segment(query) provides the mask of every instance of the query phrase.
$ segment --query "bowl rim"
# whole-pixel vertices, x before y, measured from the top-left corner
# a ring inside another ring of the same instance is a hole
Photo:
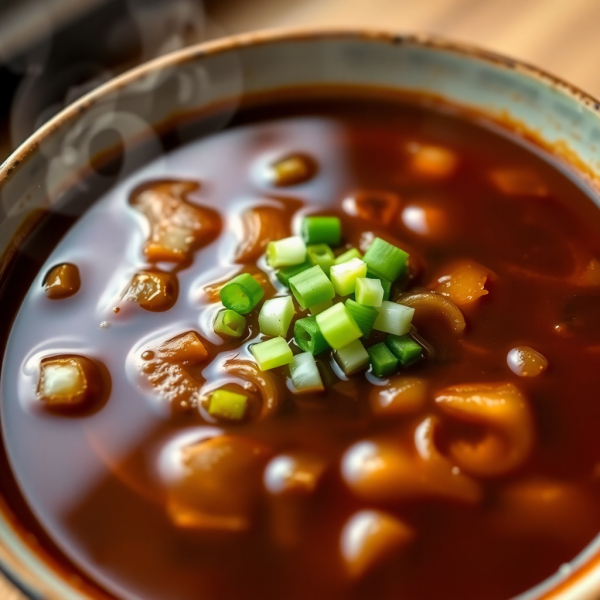
[[[36,152],[45,140],[70,121],[80,116],[109,94],[165,68],[173,67],[186,62],[226,52],[283,42],[311,42],[341,40],[376,42],[399,46],[411,46],[448,52],[463,58],[472,59],[509,70],[539,82],[561,93],[578,104],[594,112],[600,117],[600,100],[564,79],[526,61],[501,54],[467,42],[457,41],[437,34],[423,33],[402,33],[391,29],[323,26],[258,29],[250,32],[229,35],[213,40],[194,44],[147,61],[108,80],[65,107],[35,131],[15,149],[0,165],[0,190],[25,160]],[[543,590],[536,600],[560,600],[562,594],[579,583],[600,567],[600,550],[596,549],[580,566],[562,580],[552,585],[551,589]],[[0,571],[12,585],[31,600],[40,599],[38,591],[5,561],[0,559]],[[52,566],[22,540],[28,551],[44,564],[54,578],[62,579]],[[512,600],[518,600],[526,596],[520,595]],[[535,586],[548,582],[549,577]],[[523,593],[528,595],[535,587]]]

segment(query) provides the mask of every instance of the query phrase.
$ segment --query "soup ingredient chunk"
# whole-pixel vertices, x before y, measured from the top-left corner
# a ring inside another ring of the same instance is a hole
[[[316,316],[316,322],[323,336],[328,344],[334,349],[338,350],[358,339],[362,336],[362,332],[344,304],[338,303]]]
[[[489,293],[485,286],[489,273],[485,268],[475,263],[470,262],[457,265],[450,269],[448,273],[438,278],[437,283],[434,288],[437,293],[445,296],[458,305],[468,304],[473,302]]]
[[[510,369],[517,375],[524,377],[534,377],[539,375],[547,369],[548,365],[548,361],[543,355],[532,348],[527,346],[519,346],[510,350],[507,356],[507,363]]]
[[[401,376],[397,376],[390,379],[389,383],[383,388],[379,387],[373,387],[370,394],[370,404],[373,411],[376,415],[387,416],[403,415],[417,413],[425,407],[429,387],[427,381],[421,378]]]
[[[52,268],[48,273],[44,281],[44,289],[49,299],[61,299],[69,297],[75,294],[79,291],[81,285],[80,280],[79,270],[76,265],[69,263],[63,263]]]
[[[144,254],[150,262],[170,261],[179,263],[188,261],[195,250],[212,242],[220,232],[222,224],[218,212],[211,208],[190,203],[186,198],[189,194],[199,189],[199,184],[191,181],[162,181],[141,185],[130,195],[130,204],[145,216],[150,228],[150,234],[144,246]]]
[[[345,301],[345,305],[348,311],[354,319],[361,330],[364,338],[368,338],[379,315],[379,313],[377,309],[373,307],[363,305],[358,302],[351,299]]]
[[[303,310],[334,298],[335,294],[334,288],[331,282],[320,266],[314,266],[305,270],[289,279],[290,288],[295,298]]]
[[[401,204],[400,198],[396,193],[379,190],[365,190],[357,192],[343,201],[343,207],[346,213],[359,219],[380,225],[389,225],[395,216]]]
[[[290,364],[293,359],[293,354],[286,340],[282,337],[276,337],[267,341],[251,345],[250,349],[260,369],[264,371]]]
[[[255,277],[247,273],[242,273],[231,280],[224,286],[220,289],[220,299],[225,307],[240,314],[246,314],[251,312],[263,298],[264,294],[264,289]]]
[[[248,404],[248,397],[244,395],[226,390],[217,390],[210,395],[209,402],[208,411],[211,416],[233,421],[239,421],[243,419],[247,410]]]
[[[358,339],[339,349],[335,353],[336,359],[344,371],[345,375],[351,375],[368,367],[371,359],[369,354],[360,340]]]
[[[290,236],[289,228],[286,222],[284,212],[275,206],[255,206],[245,211],[241,216],[243,237],[236,251],[235,259],[236,263],[245,263],[259,258],[264,252],[269,242]]]
[[[78,355],[60,355],[44,358],[41,362],[37,393],[39,399],[52,409],[75,409],[87,407],[99,399],[102,392],[102,377],[98,367],[94,361],[84,356]]]
[[[385,343],[393,354],[399,361],[400,365],[404,366],[408,366],[420,360],[423,356],[423,352],[422,348],[409,334],[399,336],[397,335],[390,335],[386,338]]]
[[[534,443],[534,429],[533,418],[527,401],[516,386],[510,383],[490,384],[481,384],[477,383],[449,387],[437,393],[435,400],[436,404],[447,416],[463,422],[472,424],[482,429],[482,436],[474,440],[457,438],[451,441],[449,449],[451,457],[460,468],[475,475],[492,477],[505,474],[517,468],[528,458]]]
[[[307,249],[305,244],[301,237],[297,236],[293,236],[287,238],[269,242],[266,252],[267,261],[270,266],[276,268],[280,267],[300,265],[306,261],[307,253]]]
[[[372,371],[375,376],[381,378],[387,377],[396,371],[398,367],[399,361],[383,341],[372,346],[368,350]]]
[[[313,265],[317,265],[321,267],[327,276],[330,276],[331,267],[335,264],[335,256],[329,245],[325,244],[314,244],[307,247],[307,251],[308,261]]]
[[[217,334],[233,338],[238,338],[242,336],[246,326],[246,320],[243,315],[229,309],[225,309],[218,313],[214,325],[214,329]]]
[[[412,318],[415,312],[414,308],[388,301],[383,301],[381,307],[378,308],[378,316],[373,326],[374,329],[399,336],[403,335],[410,331]]]
[[[366,278],[358,278],[356,281],[356,290],[355,288],[356,301],[361,305],[373,307],[380,307],[383,301],[384,290],[380,279]]]
[[[123,300],[137,303],[143,309],[154,312],[160,312],[170,309],[175,303],[177,299],[179,286],[176,274],[153,269],[141,271],[134,275],[128,287],[123,294],[122,298]]]
[[[287,336],[288,330],[295,313],[293,302],[291,296],[279,297],[268,300],[262,306],[259,316],[259,327],[262,334],[273,336]]]
[[[410,168],[416,173],[422,176],[426,177],[443,179],[451,175],[456,169],[458,163],[458,159],[454,152],[441,146],[413,142],[409,144],[407,149],[410,157]]]
[[[294,154],[282,158],[271,164],[269,168],[269,177],[274,186],[284,187],[303,183],[313,178],[317,171],[317,167],[314,161],[306,155],[302,154]]]
[[[398,300],[400,304],[415,309],[415,318],[422,318],[426,319],[432,313],[441,316],[455,333],[460,334],[464,331],[466,324],[464,316],[458,307],[450,300],[441,294],[427,291],[415,291],[402,294]]]
[[[317,355],[330,348],[317,323],[316,316],[311,316],[297,320],[294,326],[294,339],[296,344],[302,351]]]
[[[252,524],[261,486],[261,474],[263,466],[269,455],[268,449],[260,443],[241,437],[230,435],[216,435],[180,449],[176,458],[177,470],[169,484],[168,495],[168,514],[177,527],[197,529],[230,531],[234,532],[248,530]]]
[[[364,255],[364,261],[368,268],[369,272],[379,278],[387,279],[389,282],[394,282],[406,273],[409,255],[404,251],[390,243],[376,236]]]
[[[305,352],[295,355],[290,365],[290,376],[296,392],[318,392],[324,390],[323,382],[313,354],[309,352]]]
[[[307,244],[326,244],[330,246],[338,246],[341,242],[341,222],[338,217],[328,216],[308,216],[303,218],[301,228],[302,237]]]
[[[375,510],[363,510],[354,514],[346,523],[342,531],[340,542],[340,550],[349,575],[353,578],[359,578],[382,563],[393,554],[406,547],[413,541],[415,534],[410,527],[395,517],[384,512]]]
[[[452,230],[452,219],[446,207],[438,200],[429,197],[412,199],[403,209],[400,218],[401,222],[410,232],[424,238],[428,238],[432,241],[439,243],[440,240],[444,240],[448,238]]]
[[[351,260],[331,267],[330,274],[330,278],[336,293],[341,296],[346,296],[355,293],[356,282],[358,278],[365,278],[367,273],[367,265],[362,259],[352,258]]]

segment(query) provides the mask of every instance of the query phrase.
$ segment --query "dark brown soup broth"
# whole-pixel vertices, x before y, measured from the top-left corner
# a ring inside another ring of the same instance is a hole
[[[2,421],[6,451],[23,496],[52,542],[89,578],[118,598],[156,600],[337,599],[402,600],[505,600],[532,587],[573,559],[600,530],[600,401],[600,285],[595,260],[600,258],[600,213],[589,196],[546,155],[526,143],[454,114],[394,100],[348,97],[318,101],[309,98],[242,109],[226,130],[172,151],[106,193],[71,228],[45,262],[21,306],[8,341],[2,372]],[[211,289],[242,271],[263,274],[267,298],[282,290],[259,252],[244,262],[235,262],[249,237],[244,215],[259,206],[274,210],[282,237],[293,231],[302,215],[314,213],[340,216],[345,245],[359,247],[378,234],[410,251],[416,266],[410,288],[429,287],[457,261],[471,260],[488,270],[487,294],[463,309],[468,328],[458,337],[443,320],[423,316],[415,324],[434,352],[405,374],[424,380],[428,389],[425,408],[404,416],[375,415],[369,401],[373,389],[386,383],[364,373],[343,380],[325,355],[319,361],[328,392],[295,396],[286,385],[287,367],[267,373],[279,407],[265,415],[257,386],[245,381],[244,372],[225,369],[227,361],[251,361],[248,345],[260,339],[255,309],[242,343],[222,340],[211,328],[220,304],[211,301]],[[430,417],[441,423],[434,440],[438,452],[448,461],[454,441],[464,438],[476,446],[486,432],[476,423],[458,422],[441,411],[435,399],[441,389],[466,384],[514,384],[526,399],[535,432],[532,450],[518,466],[494,477],[467,474],[477,485],[478,499],[465,502],[441,493],[398,499],[355,494],[341,468],[351,446],[379,439],[413,452],[415,429]],[[216,211],[216,234],[186,262],[149,264],[143,253],[149,224],[130,202],[139,185],[195,181],[187,196],[188,203]],[[172,403],[162,387],[149,385],[149,350],[187,330],[199,333],[210,359],[185,375],[206,391],[224,385],[249,389],[256,407],[250,418],[241,424],[215,423],[200,406]],[[200,484],[217,508],[243,506],[244,526],[187,526],[169,485],[181,470],[181,447],[225,433],[239,439],[237,451],[248,453],[239,467]],[[62,354],[87,356],[104,365],[110,377],[110,396],[104,404],[81,415],[49,412],[35,395],[41,359]],[[340,551],[342,531],[354,514],[379,510],[407,525],[414,537],[404,549],[390,552],[360,577],[349,576]],[[274,499],[263,483],[266,462],[283,453],[304,453],[321,462],[323,473],[314,489],[304,496]],[[177,274],[177,302],[158,313],[120,299],[135,272],[156,267]],[[312,158],[317,172],[307,181],[283,187],[272,186],[264,173],[270,162],[299,152]],[[79,267],[80,289],[68,298],[49,299],[42,284],[49,269],[65,262]],[[412,151],[418,144],[445,147],[456,158],[452,169],[442,177],[415,170]],[[519,377],[507,365],[507,353],[516,346],[530,346],[547,358],[548,368],[536,377]],[[514,191],[498,183],[497,173],[524,173]],[[381,196],[388,197],[389,213],[381,213]]]

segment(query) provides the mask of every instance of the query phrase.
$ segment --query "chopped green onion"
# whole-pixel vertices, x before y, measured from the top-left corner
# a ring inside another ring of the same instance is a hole
[[[356,297],[356,301],[360,304],[371,307],[380,307],[383,301],[384,291],[381,280],[377,279],[368,278],[358,278],[356,281],[356,287],[355,291]]]
[[[341,296],[346,296],[355,293],[356,279],[366,277],[367,269],[365,262],[356,258],[351,259],[351,260],[331,267],[330,276],[335,292]]]
[[[357,248],[351,248],[337,257],[334,262],[334,264],[341,264],[350,260],[353,258],[363,259],[363,256]]]
[[[264,371],[289,364],[293,359],[293,354],[284,337],[276,337],[264,342],[253,344],[250,349],[260,369]]]
[[[314,357],[310,352],[304,352],[294,356],[293,360],[290,364],[290,373],[292,382],[297,392],[324,391],[324,387],[322,379]]]
[[[367,278],[372,279],[378,279],[383,287],[384,292],[383,297],[383,301],[389,300],[391,294],[392,282],[387,279],[378,276],[374,274],[367,269]]]
[[[302,223],[301,230],[303,238],[307,244],[319,244],[323,243],[335,246],[339,245],[341,241],[341,226],[340,219],[336,217],[326,216],[314,216],[312,217],[304,217]]]
[[[345,346],[358,339],[362,336],[362,332],[346,307],[342,303],[338,303],[315,317],[322,334],[326,341],[333,349],[337,350]]]
[[[266,335],[286,337],[291,322],[295,313],[294,305],[291,296],[279,297],[268,300],[262,306],[259,316],[259,326],[260,332]]]
[[[422,347],[409,335],[404,335],[400,336],[394,335],[390,335],[386,338],[385,343],[390,350],[399,361],[402,366],[407,366],[416,362],[422,358]]]
[[[326,275],[329,275],[330,269],[334,262],[335,257],[330,247],[326,244],[316,244],[307,246],[307,253],[309,262],[313,265],[320,265]]]
[[[377,309],[372,307],[364,306],[351,299],[345,301],[345,305],[348,310],[361,330],[363,337],[367,338],[370,334],[374,324],[379,314]]]
[[[374,329],[388,333],[398,335],[402,335],[406,333],[410,330],[412,317],[415,309],[392,302],[387,301],[383,301],[381,307],[377,309],[379,314],[374,324]]]
[[[335,292],[332,284],[325,274],[321,267],[317,265],[294,276],[289,279],[291,291],[303,310],[309,307],[334,298]]]
[[[215,391],[210,395],[208,411],[211,416],[216,417],[239,421],[243,418],[247,409],[248,402],[248,398],[244,395],[220,389]]]
[[[303,241],[299,236],[293,236],[268,243],[266,253],[267,261],[270,266],[275,268],[295,265],[299,265],[306,261],[306,246]]]
[[[381,342],[369,348],[368,352],[371,362],[373,374],[377,377],[383,378],[388,376],[397,370],[399,361],[384,342]]]
[[[215,320],[214,329],[217,334],[225,335],[231,337],[240,337],[244,332],[246,325],[246,319],[241,315],[234,311],[229,309],[226,309],[219,312]]]
[[[365,254],[364,259],[370,271],[379,277],[382,277],[391,281],[395,281],[406,272],[409,255],[404,251],[380,238],[375,238]]]
[[[315,316],[331,307],[333,305],[333,301],[331,300],[327,300],[312,306],[310,308],[309,306],[310,315]]]
[[[294,338],[296,343],[301,350],[316,355],[328,349],[329,347],[317,323],[316,317],[312,316],[297,320],[294,326]]]
[[[360,340],[356,340],[348,345],[336,351],[335,354],[336,359],[344,371],[346,375],[349,375],[367,367],[369,363],[369,355]]]
[[[294,276],[308,269],[313,265],[308,261],[306,261],[301,264],[290,266],[277,271],[276,276],[279,281],[284,285],[289,288],[289,279]]]
[[[243,273],[230,280],[220,291],[220,297],[222,302],[225,307],[241,314],[246,314],[252,311],[262,299],[264,295],[264,290],[258,281],[251,275],[247,273]]]

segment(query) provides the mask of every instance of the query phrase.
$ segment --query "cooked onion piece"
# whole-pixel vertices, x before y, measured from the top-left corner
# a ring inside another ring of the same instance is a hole
[[[517,375],[523,377],[531,377],[538,376],[548,368],[548,361],[543,355],[532,348],[527,346],[519,346],[510,350],[507,356],[507,363],[510,369]]]
[[[382,563],[390,556],[405,548],[413,541],[415,534],[410,527],[395,517],[384,512],[375,510],[364,510],[356,513],[346,522],[342,531],[340,541],[340,551],[350,577],[354,579],[359,578]]]
[[[258,259],[264,252],[269,242],[286,238],[291,235],[289,220],[281,209],[271,206],[254,206],[243,213],[241,217],[243,232],[243,238],[236,251],[235,262],[244,263]]]
[[[196,182],[186,181],[160,181],[140,186],[130,195],[130,204],[147,218],[150,229],[150,234],[144,248],[144,254],[150,262],[170,261],[179,263],[188,261],[195,250],[212,242],[221,231],[221,219],[217,211],[211,208],[194,205],[187,200],[187,195],[197,190],[200,186]]]
[[[309,180],[316,174],[317,166],[314,160],[305,154],[293,154],[282,158],[273,163],[269,167],[269,178],[272,184],[279,187],[284,187],[303,183]]]
[[[438,278],[436,283],[431,286],[435,292],[447,297],[453,302],[458,305],[465,305],[470,304],[489,293],[485,286],[490,274],[489,270],[482,266],[474,262],[463,262],[448,268],[443,275]]]
[[[48,409],[62,411],[78,410],[89,408],[96,402],[100,400],[103,394],[103,379],[98,366],[93,360],[81,355],[59,355],[44,358],[41,362],[37,390],[38,399],[44,403]]]
[[[463,314],[457,306],[453,302],[443,295],[433,292],[425,290],[417,290],[400,295],[398,299],[399,303],[410,307],[415,308],[415,319],[426,318],[428,314],[434,313],[442,317],[448,324],[453,332],[459,335],[464,331],[466,324]]]
[[[162,271],[155,269],[151,269],[138,272],[133,277],[129,285],[123,294],[122,300],[134,302],[140,305],[143,309],[154,312],[160,312],[170,309],[175,303],[177,299],[179,286],[176,274]]]
[[[457,167],[458,163],[458,158],[455,153],[448,149],[441,146],[412,142],[407,147],[410,157],[410,164],[411,170],[419,175],[430,178],[439,179],[446,178],[453,174]]]
[[[342,205],[345,212],[350,215],[365,221],[381,225],[389,225],[394,218],[401,204],[400,198],[396,193],[379,190],[363,190],[355,193],[344,200]]]
[[[167,508],[168,513],[175,525],[182,528],[229,531],[244,531],[251,527],[261,487],[260,473],[269,454],[268,449],[263,445],[248,439],[231,435],[219,435],[185,447],[180,450],[178,476],[169,484]]]
[[[475,475],[492,477],[505,474],[517,468],[527,459],[533,446],[534,436],[533,418],[526,399],[516,387],[508,382],[500,384],[466,384],[447,388],[439,392],[435,397],[436,404],[445,414],[460,421],[480,426],[483,430],[483,437],[475,442],[464,439],[452,440],[449,449],[452,460],[462,469]]]
[[[428,384],[426,380],[417,377],[395,376],[390,379],[388,384],[384,387],[373,386],[370,395],[370,402],[372,410],[376,415],[383,416],[388,416],[412,414],[420,412],[425,406],[428,393]]]
[[[540,180],[538,174],[530,170],[520,167],[505,167],[507,168],[496,169],[490,172],[489,177],[496,188],[504,194],[511,196],[527,196],[537,198],[543,198],[548,196],[548,189],[544,182]]]
[[[76,265],[69,263],[63,263],[52,268],[48,273],[44,281],[44,289],[47,296],[51,299],[61,299],[72,296],[80,290],[80,279],[79,270]]]
[[[428,417],[415,430],[415,449],[409,450],[387,440],[367,440],[356,443],[347,450],[342,459],[341,472],[345,483],[358,498],[368,501],[385,503],[426,498],[437,498],[472,504],[477,503],[481,496],[481,489],[477,482],[453,468],[453,464],[437,450],[433,439],[434,431],[438,424],[434,418]]]

